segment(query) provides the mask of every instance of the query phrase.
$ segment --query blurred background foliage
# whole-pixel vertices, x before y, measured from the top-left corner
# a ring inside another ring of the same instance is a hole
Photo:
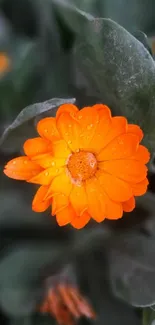
[[[0,299],[0,323],[12,325],[38,325],[55,323],[54,319],[36,313],[36,306],[43,293],[42,283],[45,277],[56,273],[68,263],[74,268],[74,280],[92,303],[98,316],[96,322],[98,324],[111,325],[116,324],[123,325],[134,324],[153,325],[155,321],[154,305],[155,301],[155,175],[154,158],[155,136],[155,68],[154,62],[155,46],[155,4],[154,0],[31,0],[0,0],[0,135],[6,130],[1,139],[0,156]],[[5,162],[22,152],[21,145],[26,138],[34,135],[37,118],[48,115],[54,115],[57,108],[61,103],[74,100],[80,107],[98,102],[107,103],[112,109],[114,114],[124,114],[131,122],[140,124],[145,132],[145,143],[152,153],[152,160],[149,166],[149,176],[150,184],[148,193],[137,201],[137,208],[118,222],[105,222],[97,227],[93,222],[83,230],[77,232],[69,227],[59,228],[50,216],[50,211],[43,214],[36,214],[31,211],[31,201],[36,189],[28,184],[8,179],[2,173]],[[17,118],[16,117],[25,106],[29,106]],[[83,319],[80,324],[89,324],[88,320]],[[42,102],[46,103],[34,105]]]

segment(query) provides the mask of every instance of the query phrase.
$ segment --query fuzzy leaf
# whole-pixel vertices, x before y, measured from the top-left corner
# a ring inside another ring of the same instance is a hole
[[[23,144],[24,140],[31,137],[31,136],[35,136],[35,134],[34,119],[39,116],[40,118],[42,114],[49,112],[48,116],[55,116],[56,111],[58,107],[59,106],[65,103],[75,103],[75,98],[69,99],[54,98],[42,103],[38,103],[28,106],[22,110],[14,121],[4,132],[0,140],[0,146],[2,146],[2,149],[7,150],[11,149],[9,150],[15,151],[19,149]]]
[[[89,92],[92,90],[98,97],[99,101],[107,104],[112,108],[114,113],[126,116],[131,123],[135,123],[140,125],[144,131],[145,135],[145,145],[153,151],[155,146],[155,130],[154,126],[155,122],[155,64],[151,56],[143,44],[136,39],[122,27],[109,19],[96,18],[92,20],[87,19],[87,26],[83,29],[83,33],[79,37],[76,43],[75,50],[75,57],[78,67],[87,81]]]

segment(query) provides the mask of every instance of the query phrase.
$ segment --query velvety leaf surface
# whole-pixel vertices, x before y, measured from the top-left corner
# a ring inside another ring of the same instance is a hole
[[[12,151],[16,151],[20,148],[22,147],[24,140],[33,136],[36,134],[35,129],[34,122],[34,118],[38,117],[38,115],[41,119],[41,114],[46,113],[48,110],[49,116],[55,116],[56,111],[59,106],[65,103],[74,103],[76,99],[63,99],[55,98],[42,103],[37,103],[29,106],[23,109],[19,114],[12,124],[5,130],[0,140],[0,145],[2,146],[3,145],[4,150],[8,149],[7,150],[12,148]]]
[[[114,113],[126,116],[130,122],[135,123],[140,125],[144,131],[145,135],[145,143],[153,152],[155,143],[155,134],[154,130],[155,116],[154,110],[155,104],[155,63],[147,50],[142,44],[123,28],[114,22],[108,19],[104,19],[96,18],[88,21],[87,25],[78,39],[75,48],[75,56],[78,66],[87,81],[89,92],[91,88],[95,91],[99,101],[104,102],[112,108]]]

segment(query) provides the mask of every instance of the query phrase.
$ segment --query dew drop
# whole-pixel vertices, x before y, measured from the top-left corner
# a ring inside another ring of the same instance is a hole
[[[93,124],[91,124],[87,126],[87,129],[90,130],[93,126]]]
[[[73,126],[70,124],[67,126],[70,128]]]
[[[53,166],[55,166],[55,162],[53,160],[51,164]]]
[[[59,171],[59,169],[56,169],[56,173],[60,172]]]
[[[82,119],[82,115],[80,115],[79,114],[78,119]]]
[[[66,131],[65,136],[68,136],[68,132],[67,133]]]
[[[66,143],[71,144],[73,142],[70,140]]]
[[[48,176],[49,174],[50,173],[46,171],[45,174],[45,176]]]
[[[45,131],[43,132],[48,133],[48,130],[46,129],[43,130]]]
[[[24,164],[27,164],[29,162],[26,160],[24,160]]]
[[[15,159],[12,163],[14,166],[16,163]]]

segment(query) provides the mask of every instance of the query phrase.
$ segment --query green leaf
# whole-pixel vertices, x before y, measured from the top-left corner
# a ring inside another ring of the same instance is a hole
[[[139,30],[135,31],[137,32],[134,32],[133,36],[139,40],[141,42],[151,55],[152,55],[152,51],[148,38],[146,34]]]
[[[87,25],[83,30],[76,43],[75,50],[75,58],[78,67],[87,81],[88,87],[88,91],[90,91],[98,96],[99,101],[107,104],[112,108],[114,113],[127,117],[129,122],[139,124],[144,131],[145,136],[144,143],[149,149],[153,151],[155,146],[155,130],[154,126],[155,122],[155,64],[151,56],[142,43],[136,39],[122,27],[108,19],[97,18],[92,20],[87,19]]]
[[[65,103],[75,103],[75,98],[67,99],[55,98],[42,103],[37,103],[29,106],[23,109],[19,114],[12,124],[5,130],[0,140],[0,145],[4,150],[15,151],[19,150],[23,144],[23,140],[24,141],[28,138],[35,136],[36,132],[35,133],[34,120],[37,117],[41,117],[42,114],[48,112],[49,116],[55,116],[56,111],[58,107],[59,106]]]
[[[143,320],[142,325],[155,325],[155,311],[154,311],[150,308],[144,308],[143,311]]]
[[[93,16],[90,14],[80,9],[76,5],[74,1],[74,5],[72,1],[56,0],[52,0],[53,3],[57,11],[61,18],[62,19],[63,19],[66,24],[74,33],[78,34],[78,33],[82,34],[83,30],[86,26],[88,18],[89,20],[93,19]]]
[[[148,237],[135,231],[122,234],[118,234],[112,237],[106,245],[107,252],[108,256],[108,260],[110,279],[111,286],[114,294],[118,297],[124,300],[133,306],[138,307],[146,307],[155,304],[155,258],[154,260],[155,252],[155,238]]]

